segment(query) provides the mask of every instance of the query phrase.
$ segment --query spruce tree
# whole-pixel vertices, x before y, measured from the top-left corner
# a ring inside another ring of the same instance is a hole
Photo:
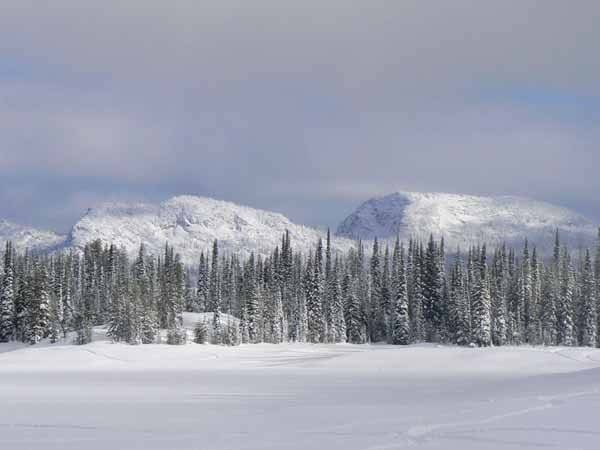
[[[17,292],[15,298],[15,331],[16,339],[22,342],[28,342],[29,329],[29,325],[28,316],[29,318],[30,305],[33,301],[34,294],[33,289],[32,265],[29,252],[26,250],[18,265],[15,266]]]
[[[574,284],[573,269],[566,248],[560,252],[559,275],[559,285],[558,300],[556,309],[557,325],[557,344],[564,345],[570,346],[575,345],[576,341],[575,336],[573,310],[573,290]]]
[[[27,325],[27,332],[26,336],[27,340],[30,344],[34,344],[49,336],[50,328],[50,300],[48,275],[46,267],[36,261],[33,276],[33,286],[32,297],[29,302],[28,313],[26,321]]]
[[[580,326],[580,345],[592,347],[596,345],[597,333],[597,313],[593,270],[591,258],[589,250],[586,250],[583,268],[581,284],[581,305],[579,322]]]
[[[533,342],[532,329],[532,323],[534,322],[534,318],[532,300],[532,287],[531,264],[529,253],[528,241],[525,240],[523,255],[523,259],[521,265],[521,270],[520,297],[519,301],[523,308],[522,323],[520,327],[523,331],[524,342],[531,343]]]
[[[475,276],[472,304],[472,334],[473,342],[479,346],[487,346],[491,345],[491,302],[487,279],[486,250],[485,245],[481,251],[481,255],[478,264],[479,269]]]
[[[504,345],[507,339],[507,320],[506,301],[508,281],[506,247],[504,244],[500,249],[496,250],[492,270],[492,279],[490,283],[491,307],[492,331],[492,343],[497,346]]]
[[[379,252],[379,246],[377,238],[374,239],[370,265],[371,292],[369,307],[369,335],[371,342],[379,342],[385,340],[386,335],[385,306],[383,289],[381,256]]]
[[[600,227],[598,230],[598,236],[596,242],[596,247],[594,263],[595,294],[596,302],[596,307],[598,319],[596,327],[598,332],[600,330]],[[600,347],[600,333],[597,332],[597,341],[596,343],[597,347]]]
[[[194,329],[194,342],[198,344],[206,344],[208,340],[208,328],[207,324],[203,321],[198,321],[195,326]]]
[[[0,342],[9,342],[15,338],[15,304],[14,276],[13,255],[12,244],[10,241],[6,243],[4,257],[4,267],[0,293]]]
[[[392,342],[397,345],[406,345],[410,343],[410,323],[408,299],[407,288],[407,281],[404,248],[400,248],[400,257],[396,282],[396,286],[395,301],[393,315]]]
[[[540,313],[541,293],[542,289],[541,282],[541,270],[536,247],[533,248],[531,263],[531,292],[529,312],[530,312],[530,317],[528,331],[529,342],[533,344],[539,344],[541,339],[541,328]]]
[[[357,291],[358,291],[357,280],[352,280],[348,272],[345,277],[344,285],[344,289],[346,296],[345,318],[347,334],[347,342],[355,344],[362,344],[366,342],[367,338],[361,311],[360,302],[358,298]]]
[[[305,279],[306,304],[307,312],[307,325],[308,323],[307,338],[308,342],[313,343],[318,343],[324,341],[324,320],[322,306],[322,291],[323,286],[321,262],[321,257],[320,255],[322,247],[319,241],[314,258],[310,255],[306,266]]]
[[[451,274],[450,284],[449,305],[448,311],[450,323],[452,324],[451,330],[454,343],[465,346],[471,342],[470,317],[469,302],[460,251],[458,250]]]
[[[558,328],[557,323],[556,302],[557,298],[557,290],[556,286],[557,282],[552,268],[546,267],[542,275],[543,279],[541,290],[541,297],[539,313],[540,314],[541,332],[540,340],[543,345],[553,345],[557,344],[557,332]]]
[[[328,227],[326,238],[325,255],[325,265],[323,277],[324,281],[322,302],[322,306],[324,317],[324,322],[323,326],[324,330],[324,342],[334,342],[333,307],[333,301],[332,297],[334,288],[333,284],[334,282],[332,277],[333,265],[331,250],[331,240],[330,231]]]
[[[271,342],[277,344],[284,342],[287,329],[287,323],[284,316],[281,290],[275,288],[272,292],[272,307],[273,311],[270,315],[271,319]]]
[[[200,256],[200,261],[198,270],[197,293],[197,299],[196,301],[198,312],[203,312],[207,311],[208,307],[209,285],[209,271],[208,264],[203,251]]]
[[[443,282],[443,258],[442,253],[436,244],[433,235],[430,235],[429,241],[426,249],[422,267],[421,266],[422,274],[423,307],[426,339],[429,341],[439,341],[443,315]]]
[[[296,254],[293,260],[293,281],[292,288],[294,303],[294,337],[297,342],[306,342],[308,338],[308,313],[306,292],[304,286],[304,271],[301,256]]]
[[[408,253],[410,272],[412,272],[411,288],[409,292],[409,308],[411,320],[411,342],[420,342],[424,341],[426,336],[425,331],[424,305],[425,301],[424,296],[424,290],[422,280],[422,264],[423,258],[422,247],[415,243],[411,243],[411,248]]]
[[[254,255],[252,254],[247,264],[245,272],[245,278],[244,282],[246,287],[246,318],[247,324],[248,342],[252,343],[256,343],[259,341],[260,333],[260,325],[261,319],[260,308],[259,287],[257,283],[254,264]]]
[[[342,289],[340,281],[340,263],[337,257],[335,263],[331,276],[330,284],[331,288],[330,295],[332,315],[332,323],[331,342],[337,343],[346,342],[347,334],[344,310],[344,304],[342,296]]]

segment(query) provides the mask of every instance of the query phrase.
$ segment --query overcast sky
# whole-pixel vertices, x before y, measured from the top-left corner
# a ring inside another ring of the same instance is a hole
[[[2,0],[0,7],[0,218],[65,231],[89,207],[107,200],[162,200],[176,194],[199,194],[281,212],[294,220],[313,225],[335,225],[365,199],[402,189],[480,194],[512,194],[529,196],[574,208],[596,220],[600,219],[600,3],[596,0],[559,1],[547,0],[450,1],[394,0],[276,0],[109,0],[85,2],[78,0]]]

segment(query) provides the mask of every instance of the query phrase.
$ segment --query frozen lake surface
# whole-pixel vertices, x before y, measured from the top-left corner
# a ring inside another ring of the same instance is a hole
[[[14,450],[163,449],[167,450],[316,449],[375,450],[411,448],[430,449],[516,449],[521,448],[600,449],[600,351],[595,349],[514,347],[477,349],[421,345],[408,347],[336,345],[247,345],[231,348],[190,344],[179,347],[156,345],[134,347],[101,340],[82,347],[67,345],[29,347],[0,343],[0,448]]]

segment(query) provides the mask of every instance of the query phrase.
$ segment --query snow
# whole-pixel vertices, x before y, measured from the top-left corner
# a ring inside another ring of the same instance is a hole
[[[319,238],[325,238],[325,233],[315,229],[295,224],[281,214],[256,209],[203,197],[189,196],[178,196],[160,204],[147,204],[109,203],[89,211],[73,228],[67,245],[81,249],[88,243],[97,239],[125,248],[131,255],[135,255],[141,242],[146,245],[148,252],[156,255],[161,254],[167,242],[179,252],[185,264],[197,264],[201,250],[205,252],[210,250],[215,239],[219,240],[220,250],[225,253],[233,253],[247,257],[252,252],[265,256],[271,253],[280,244],[284,231],[289,230],[294,249],[305,252],[314,247]],[[346,251],[355,243],[347,239],[336,238],[332,245],[335,250]]]
[[[589,245],[597,235],[597,226],[591,221],[571,210],[547,203],[525,198],[507,196],[487,197],[439,193],[400,192],[372,199],[363,204],[340,224],[337,231],[338,235],[347,237],[369,239],[376,237],[385,239],[394,237],[399,233],[401,238],[405,240],[411,237],[426,239],[432,234],[437,237],[444,236],[448,248],[467,247],[474,244],[485,242],[493,246],[506,242],[513,245],[521,245],[526,237],[545,252],[553,247],[555,229],[560,231],[562,241],[574,247]]]
[[[323,231],[293,223],[283,215],[204,197],[188,196],[174,197],[160,204],[144,203],[109,203],[90,209],[72,228],[68,237],[51,232],[16,225],[0,220],[0,244],[11,239],[19,250],[29,248],[40,251],[72,248],[81,250],[86,244],[97,239],[125,248],[131,256],[135,255],[141,243],[145,244],[149,253],[160,255],[167,242],[179,252],[185,264],[196,265],[201,251],[210,251],[213,240],[218,239],[222,253],[236,253],[243,257],[253,252],[266,257],[280,243],[282,234],[289,229],[293,248],[304,253],[314,248],[318,238],[326,238]],[[412,237],[427,239],[432,232],[436,237],[444,236],[449,250],[486,241],[491,247],[505,241],[510,245],[521,245],[526,236],[542,251],[548,253],[553,246],[553,235],[556,229],[560,229],[562,242],[576,248],[590,245],[597,235],[597,227],[588,219],[570,210],[547,203],[519,197],[484,197],[438,193],[401,192],[367,201],[341,223],[332,242],[333,251],[345,252],[355,245],[353,239],[394,238],[398,232],[404,241]]]
[[[10,241],[14,244],[15,248],[22,251],[28,249],[35,251],[46,251],[61,246],[64,242],[66,237],[53,232],[20,225],[9,222],[5,220],[0,220],[0,245],[3,252],[6,241]]]
[[[184,346],[111,344],[97,329],[96,341],[86,346],[60,345],[25,346],[0,343],[0,447],[13,450],[126,449],[170,450],[227,449],[399,449],[404,448],[486,450],[547,447],[565,449],[594,449],[600,446],[597,412],[600,407],[600,350],[579,348],[506,347],[477,349],[429,345],[398,347],[383,345],[348,345],[266,344],[231,347],[190,344]],[[192,324],[197,317],[188,316],[187,323]]]
[[[206,323],[209,328],[212,326],[214,318],[214,313],[202,313],[185,312],[183,315],[183,327],[192,332],[195,326],[198,322],[202,322]],[[230,315],[221,312],[219,321],[222,327],[223,327],[229,324],[239,326],[239,319],[231,315]]]

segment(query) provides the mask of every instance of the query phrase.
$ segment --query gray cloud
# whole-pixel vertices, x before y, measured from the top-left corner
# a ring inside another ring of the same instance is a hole
[[[0,64],[0,216],[65,230],[87,206],[106,199],[161,199],[180,192],[208,195],[284,212],[299,222],[334,225],[361,200],[397,189],[528,195],[574,207],[600,220],[600,203],[595,194],[600,188],[594,169],[599,166],[600,60],[595,57],[600,36],[600,6],[599,2],[523,1],[492,2],[466,1],[428,3],[409,1],[342,2],[208,1],[110,1],[94,4],[63,0],[46,4],[31,0],[4,1],[0,18],[0,53],[8,63]]]

